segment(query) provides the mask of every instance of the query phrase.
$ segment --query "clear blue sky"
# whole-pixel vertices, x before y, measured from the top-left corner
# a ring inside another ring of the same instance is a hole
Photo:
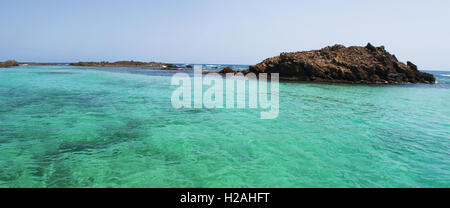
[[[111,0],[2,0],[0,6],[0,60],[15,59],[22,61],[67,62],[75,61],[126,60],[202,63],[254,64],[281,52],[317,49],[337,43],[347,45],[364,45],[368,42],[378,45],[384,45],[402,61],[410,60],[418,65],[421,69],[450,70],[450,1],[389,0],[345,0],[341,1],[327,0],[311,1],[291,0],[287,1],[245,0],[129,0],[125,1]]]

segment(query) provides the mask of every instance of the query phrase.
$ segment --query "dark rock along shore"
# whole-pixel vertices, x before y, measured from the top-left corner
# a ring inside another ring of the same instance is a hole
[[[371,84],[406,83],[435,83],[435,79],[433,75],[418,71],[417,66],[410,62],[406,64],[399,62],[395,56],[387,52],[383,46],[379,47],[375,47],[369,43],[366,47],[346,47],[341,45],[337,45],[317,50],[303,52],[281,53],[280,56],[269,58],[256,65],[250,66],[248,70],[242,71],[245,74],[251,72],[256,74],[263,73],[279,73],[281,80],[292,80],[322,82],[362,83]],[[229,69],[219,72],[222,73],[230,73]]]
[[[183,67],[180,67],[172,64],[156,62],[147,62],[127,61],[120,61],[116,62],[82,62],[72,63],[69,65],[74,66],[79,66],[100,67],[159,67],[163,69],[171,70],[178,69],[183,69]]]
[[[83,62],[71,63],[68,65],[74,66],[97,67],[154,67],[161,68],[161,70],[180,70],[190,68],[193,66],[189,65],[184,66],[186,67],[178,66],[173,64],[158,62],[148,62],[126,61],[108,62],[102,61],[104,62]],[[18,62],[14,60],[8,60],[10,61],[0,62],[0,68],[12,67],[16,66],[25,65],[57,65],[55,64],[48,63],[26,62]]]

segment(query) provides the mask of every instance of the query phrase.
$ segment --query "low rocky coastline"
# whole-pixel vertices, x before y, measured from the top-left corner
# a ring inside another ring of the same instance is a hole
[[[72,63],[69,65],[74,66],[97,67],[156,67],[160,68],[164,70],[178,70],[185,69],[185,67],[182,67],[171,64],[158,62],[147,62],[127,61],[119,61],[117,62],[82,62]]]
[[[9,61],[1,62],[0,63],[0,68],[4,68],[11,67],[19,66],[20,64],[20,63],[14,60],[7,60]]]
[[[81,62],[71,63],[68,65],[72,66],[95,67],[154,67],[159,68],[162,70],[181,70],[194,68],[191,65],[179,66],[173,64],[158,62],[146,62],[128,61],[108,62],[102,61],[104,62]],[[8,60],[10,61],[0,62],[0,68],[15,67],[15,66],[28,65],[38,66],[41,65],[60,65],[58,64],[47,63],[31,62],[18,62],[14,60]]]
[[[21,66],[28,66],[26,65],[35,66],[45,66],[60,65],[58,64],[48,63],[30,62],[18,62],[14,60],[8,60],[10,61],[0,62],[0,68],[14,67]]]
[[[342,45],[336,45],[318,50],[307,51],[303,52],[281,53],[280,56],[269,58],[258,64],[249,67],[249,69],[242,71],[243,75],[252,72],[258,75],[260,73],[279,73],[280,79],[287,80],[322,82],[353,83],[372,84],[389,84],[412,83],[426,83],[430,84],[435,83],[435,79],[433,75],[419,71],[416,65],[410,62],[405,64],[397,60],[395,56],[386,51],[383,46],[375,47],[369,43],[366,47],[357,47],[359,46],[346,47]],[[233,73],[238,72],[226,68],[218,73],[220,74]]]

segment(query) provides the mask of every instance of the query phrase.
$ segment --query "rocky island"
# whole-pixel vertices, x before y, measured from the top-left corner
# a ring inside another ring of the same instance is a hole
[[[350,47],[346,47],[342,45],[336,45],[318,50],[307,51],[303,52],[281,53],[280,56],[269,58],[258,64],[249,67],[249,69],[241,72],[245,74],[251,72],[256,74],[263,73],[279,73],[280,80],[291,80],[321,82],[355,83],[374,84],[405,83],[435,83],[435,79],[433,75],[418,71],[418,67],[409,61],[405,64],[397,60],[395,56],[387,52],[383,46],[375,47],[369,43],[366,47],[360,47],[356,46]],[[236,73],[228,68],[227,68],[218,73]]]
[[[184,67],[180,67],[172,64],[157,62],[146,62],[128,61],[108,62],[103,61],[105,62],[80,62],[69,64],[72,66],[77,66],[98,67],[157,67],[166,70],[175,70],[184,69]]]
[[[1,62],[0,63],[0,68],[5,68],[9,67],[18,66],[20,65],[20,63],[14,60],[7,60],[9,61]]]

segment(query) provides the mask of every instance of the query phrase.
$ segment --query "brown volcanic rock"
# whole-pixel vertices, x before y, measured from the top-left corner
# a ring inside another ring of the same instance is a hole
[[[14,60],[7,60],[9,61],[1,62],[0,63],[0,68],[4,68],[9,67],[17,66],[21,65],[16,61]]]
[[[435,79],[433,75],[418,71],[417,66],[408,61],[407,64],[399,62],[395,56],[387,52],[383,46],[379,47],[375,47],[369,43],[366,47],[346,47],[341,45],[337,45],[317,50],[303,52],[281,53],[280,56],[269,58],[258,64],[250,67],[247,72],[260,73],[279,73],[280,79],[309,81],[330,82],[367,83],[434,83]]]
[[[230,67],[226,66],[228,67],[225,67],[221,70],[218,72],[202,72],[205,74],[216,73],[222,75],[231,74],[229,73],[235,74],[240,73],[244,74],[248,74],[249,72],[248,70],[240,71],[235,71]]]

